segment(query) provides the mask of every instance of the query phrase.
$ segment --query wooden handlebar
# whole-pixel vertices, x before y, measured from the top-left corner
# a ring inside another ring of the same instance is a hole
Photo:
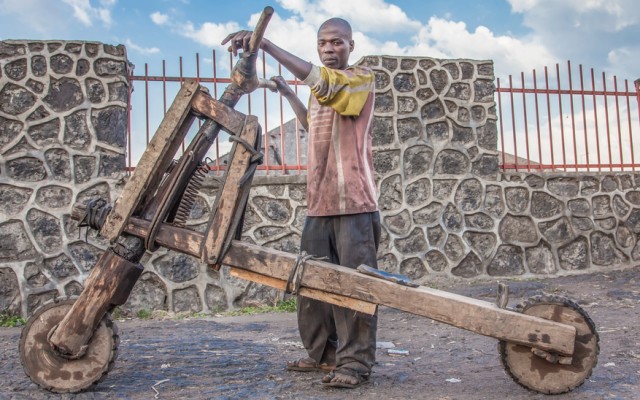
[[[252,35],[250,40],[249,47],[251,53],[256,52],[259,48],[260,43],[263,37],[270,19],[274,12],[273,8],[269,6],[266,6],[263,11]]]

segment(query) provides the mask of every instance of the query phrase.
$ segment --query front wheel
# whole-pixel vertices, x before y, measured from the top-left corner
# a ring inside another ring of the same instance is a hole
[[[52,330],[64,318],[71,308],[76,299],[64,298],[66,299],[55,299],[45,304],[31,316],[22,330],[19,346],[19,352],[24,371],[31,380],[43,389],[59,393],[73,393],[82,391],[96,384],[103,379],[111,369],[117,356],[117,349],[119,340],[116,327],[107,313],[102,319],[92,336],[83,355],[76,359],[70,359],[59,354],[50,344],[48,339]]]
[[[567,392],[576,388],[582,384],[588,379],[597,363],[597,357],[599,353],[599,338],[595,325],[586,312],[573,301],[559,296],[536,296],[517,306],[515,311],[576,327],[576,339],[571,364],[552,363],[534,354],[529,347],[502,341],[498,345],[502,363],[506,371],[517,383],[526,388],[543,394],[558,394]]]

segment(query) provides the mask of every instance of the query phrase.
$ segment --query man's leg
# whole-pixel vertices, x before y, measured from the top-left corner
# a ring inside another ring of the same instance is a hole
[[[339,342],[336,352],[338,372],[342,369],[355,372],[366,378],[375,362],[377,319],[377,314],[369,315],[345,308],[336,306],[332,306]],[[369,213],[341,216],[335,218],[336,246],[340,265],[356,269],[362,263],[377,269],[377,252],[380,236],[380,224],[379,213]]]
[[[318,365],[323,364],[334,366],[337,337],[335,324],[333,318],[331,305],[326,303],[302,296],[297,296],[297,304],[298,326],[302,342],[309,355]],[[331,218],[321,217],[307,217],[303,231],[301,243],[301,250],[315,257],[326,257],[332,264],[337,262],[336,253],[332,249],[332,240],[331,227],[327,225]]]

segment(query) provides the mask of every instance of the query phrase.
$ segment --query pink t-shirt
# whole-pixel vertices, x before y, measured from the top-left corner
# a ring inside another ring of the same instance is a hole
[[[307,216],[324,216],[352,214],[377,211],[378,207],[377,202],[378,195],[375,183],[372,156],[372,127],[374,103],[374,74],[370,68],[361,66],[348,67],[344,70],[336,70],[323,67],[314,66],[305,81],[311,88],[311,93],[308,110],[309,121],[307,187]]]

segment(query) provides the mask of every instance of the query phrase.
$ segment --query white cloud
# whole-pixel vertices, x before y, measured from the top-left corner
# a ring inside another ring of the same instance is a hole
[[[317,27],[329,17],[340,16],[350,21],[354,30],[355,49],[349,61],[354,62],[362,56],[373,54],[424,56],[438,58],[463,58],[494,61],[496,76],[504,77],[509,74],[529,73],[533,70],[571,60],[574,65],[583,64],[587,67],[595,66],[619,74],[637,74],[637,68],[633,65],[640,56],[640,47],[636,45],[637,36],[628,32],[640,32],[640,7],[635,6],[636,0],[508,0],[514,13],[522,14],[523,22],[531,30],[524,35],[498,34],[483,25],[472,30],[463,22],[453,20],[449,17],[432,17],[421,15],[424,21],[417,21],[415,13],[410,16],[399,7],[380,0],[278,0],[279,5],[287,11],[287,17],[275,13],[264,36],[297,56],[315,63],[319,62],[315,44]],[[154,22],[207,47],[224,51],[219,42],[230,33],[242,29],[251,29],[257,23],[260,13],[253,13],[246,23],[231,21],[206,22],[201,24],[172,22],[170,16],[155,12],[151,17]]]
[[[150,15],[150,17],[153,23],[160,26],[165,25],[167,24],[169,20],[169,15],[158,12],[155,12]]]
[[[127,38],[125,41],[125,44],[128,50],[132,50],[140,54],[145,55],[149,55],[156,54],[160,53],[160,49],[156,47],[145,48],[138,45],[134,43],[131,39]]]
[[[438,58],[492,59],[495,64],[496,75],[503,76],[558,62],[556,58],[536,37],[517,38],[505,35],[496,35],[486,27],[481,26],[470,32],[465,23],[441,18],[431,17],[426,24],[410,19],[399,7],[386,4],[381,0],[363,2],[359,0],[350,2],[347,6],[344,0],[327,0],[320,2],[305,0],[279,0],[280,4],[295,15],[284,20],[275,14],[265,35],[276,44],[286,44],[286,49],[303,58],[318,63],[315,45],[315,37],[318,25],[334,14],[333,10],[340,10],[343,16],[353,24],[355,48],[349,61],[354,62],[363,56],[373,54],[423,56]],[[413,43],[401,44],[394,40],[380,41],[369,34],[378,32],[384,29],[388,33],[401,30],[413,32]],[[260,14],[253,14],[248,25],[255,25]]]
[[[236,22],[230,22],[221,24],[208,22],[204,23],[198,27],[194,26],[190,21],[179,26],[174,26],[174,29],[181,35],[191,39],[198,43],[213,48],[221,48],[220,41],[230,33],[239,30],[240,28]]]
[[[104,26],[108,27],[112,24],[111,13],[111,8],[116,5],[116,0],[102,0],[100,3],[103,7],[94,7],[89,0],[61,0],[66,4],[70,6],[73,10],[73,14],[75,18],[87,27],[93,26],[94,19],[100,20]]]
[[[555,57],[540,43],[534,38],[516,38],[512,36],[496,35],[486,27],[480,25],[471,33],[464,22],[458,22],[432,17],[415,37],[416,42],[414,46],[406,50],[407,54],[418,55],[424,55],[439,58],[448,58],[489,59],[493,60],[497,77],[529,70],[537,68],[557,62]]]
[[[637,0],[508,0],[514,13],[522,14],[525,25],[533,30],[531,35],[537,38],[538,42],[548,48],[550,52],[560,57],[600,69],[606,69],[616,74],[633,79],[637,77],[637,70],[630,72],[627,60],[636,60],[640,58],[640,48],[636,45],[640,35],[640,9]],[[627,49],[629,58],[622,60],[611,55],[621,52],[615,49]],[[625,65],[617,65],[615,61],[621,62]],[[603,64],[609,59],[608,65]]]
[[[605,69],[612,74],[616,74],[623,79],[628,79],[631,90],[636,79],[640,78],[640,72],[638,66],[638,60],[640,56],[640,46],[629,46],[627,47],[620,47],[612,49],[608,54],[607,59],[610,65]]]
[[[640,23],[640,8],[637,4],[637,0],[566,0],[562,1],[552,0],[508,0],[511,5],[513,12],[520,13],[525,16],[525,23],[535,29],[544,27],[552,31],[564,28],[568,26],[579,27],[595,31],[619,31],[633,25]],[[560,22],[565,22],[556,26],[547,23],[554,20]]]
[[[399,7],[393,4],[389,4],[382,0],[328,0],[318,1],[296,0],[278,0],[281,6],[317,27],[329,17],[342,17],[350,22],[354,30],[379,34],[393,32],[407,32],[420,28],[420,22],[412,19]]]
[[[22,24],[29,27],[39,33],[47,36],[51,32],[59,30],[60,21],[64,18],[63,8],[59,3],[45,4],[40,0],[23,0],[19,1],[11,0],[0,0],[0,15],[8,15],[13,20],[18,20]]]
[[[303,59],[313,62],[318,62],[316,47],[316,37],[317,27],[308,21],[295,17],[291,17],[283,20],[276,12],[272,17],[267,28],[265,35],[270,41]],[[252,29],[256,25],[261,13],[256,13],[251,16],[248,24]]]

